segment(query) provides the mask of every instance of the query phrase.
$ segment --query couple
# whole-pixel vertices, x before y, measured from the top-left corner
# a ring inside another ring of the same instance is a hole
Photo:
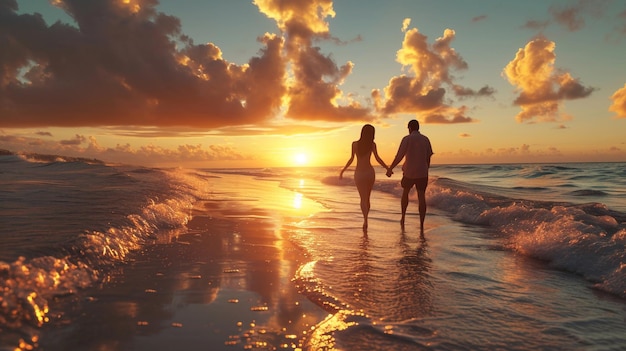
[[[409,134],[403,138],[393,162],[388,168],[378,154],[374,138],[375,130],[372,125],[367,124],[362,127],[360,139],[352,143],[351,157],[340,173],[340,180],[345,171],[352,163],[356,154],[357,163],[354,175],[354,180],[360,196],[360,206],[364,218],[363,227],[366,231],[368,224],[368,216],[370,208],[370,196],[375,179],[375,172],[370,160],[372,153],[380,165],[387,169],[386,176],[391,177],[393,168],[405,157],[405,162],[402,167],[403,175],[401,182],[403,189],[401,201],[401,226],[404,230],[405,215],[408,204],[408,198],[411,188],[415,186],[418,197],[420,220],[420,234],[424,235],[424,222],[426,211],[425,191],[428,183],[428,171],[433,152],[429,139],[419,132],[419,121],[411,120],[408,124]]]

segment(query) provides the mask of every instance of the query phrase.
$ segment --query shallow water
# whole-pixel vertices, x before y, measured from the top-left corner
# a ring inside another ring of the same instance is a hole
[[[322,231],[309,230],[306,222],[292,232],[294,239],[313,251],[317,261],[303,269],[300,277],[305,294],[336,314],[320,326],[318,335],[310,340],[311,349],[376,350],[466,350],[605,349],[618,349],[626,346],[626,305],[623,299],[594,289],[592,283],[577,275],[552,268],[548,263],[511,251],[507,237],[503,237],[497,228],[453,222],[445,211],[433,207],[428,215],[425,239],[421,239],[416,228],[419,219],[415,213],[407,219],[407,230],[403,233],[398,224],[398,198],[387,193],[375,193],[372,200],[374,207],[366,237],[359,228],[358,196],[352,187],[341,187],[332,191],[332,197],[345,200],[329,212],[314,216],[310,223],[342,223]]]
[[[591,350],[626,349],[626,189],[624,164],[434,166],[428,192],[429,209],[425,238],[419,236],[415,199],[410,203],[406,231],[399,228],[399,174],[389,179],[378,173],[367,234],[362,231],[358,195],[350,178],[338,181],[336,169],[161,170],[93,163],[72,159],[34,160],[14,155],[0,156],[0,239],[0,276],[3,304],[0,308],[0,349],[14,349],[16,339],[28,344],[67,345],[73,349],[167,349],[189,338],[227,351],[244,344],[226,345],[228,335],[242,332],[227,318],[218,326],[212,318],[200,325],[194,324],[202,314],[228,313],[223,302],[235,296],[253,305],[258,301],[274,301],[271,308],[284,311],[284,320],[272,313],[260,311],[253,330],[273,330],[264,336],[266,348],[281,346],[286,335],[296,335],[305,349],[380,350],[574,349]],[[271,225],[270,232],[304,250],[298,266],[278,266],[261,261],[237,268],[214,266],[224,252],[232,252],[234,266],[245,261],[240,245],[246,223],[255,226]],[[204,237],[219,231],[223,252],[206,247],[196,255],[184,242],[214,244],[216,239]],[[165,279],[169,298],[154,301],[144,296]],[[193,216],[211,219],[202,230],[187,227]],[[242,274],[260,269],[270,272],[263,282]],[[146,313],[161,322],[142,328],[141,313]],[[104,313],[109,322],[106,327],[90,316]],[[157,267],[167,263],[172,273],[164,276]],[[290,286],[300,292],[287,294],[279,287]],[[318,306],[318,313],[304,307],[305,301]]]

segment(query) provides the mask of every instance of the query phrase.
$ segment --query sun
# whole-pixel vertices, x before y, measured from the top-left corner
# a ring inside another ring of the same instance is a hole
[[[298,153],[294,155],[294,160],[296,164],[302,166],[302,165],[306,165],[308,162],[308,158],[307,154],[303,153]]]

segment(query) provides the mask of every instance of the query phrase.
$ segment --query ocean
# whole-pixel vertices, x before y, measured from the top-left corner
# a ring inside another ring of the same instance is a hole
[[[254,169],[161,169],[112,164],[90,159],[4,152],[0,156],[0,350],[64,349],[79,331],[85,340],[72,344],[74,350],[166,350],[167,340],[185,345],[162,326],[183,328],[186,308],[169,300],[166,316],[142,317],[142,298],[135,299],[130,316],[133,330],[151,323],[163,327],[153,332],[108,333],[103,341],[101,321],[92,321],[94,328],[83,329],[96,301],[113,300],[117,307],[127,297],[111,293],[121,280],[131,284],[139,268],[177,260],[170,252],[184,250],[194,239],[217,243],[235,251],[244,223],[272,221],[271,233],[302,251],[293,273],[285,267],[271,266],[278,278],[270,282],[256,282],[254,276],[242,276],[245,256],[226,267],[221,253],[202,252],[193,264],[219,264],[219,279],[210,281],[212,294],[193,306],[212,309],[211,328],[198,332],[212,335],[201,349],[410,350],[626,350],[626,163],[501,164],[495,165],[433,165],[427,193],[428,211],[424,238],[419,236],[416,199],[412,192],[405,230],[399,227],[399,173],[388,179],[378,168],[368,231],[364,233],[356,189],[350,175],[338,180],[339,167]],[[262,299],[265,305],[251,307],[256,315],[252,330],[241,330],[216,316],[237,301],[228,294],[244,294],[255,303]],[[279,306],[283,287],[292,285],[298,294],[296,305],[311,304],[305,323],[270,318],[273,306]],[[156,285],[165,273],[142,276],[144,286]],[[209,223],[201,230],[191,224],[204,217]],[[158,293],[155,289],[142,288],[141,292]],[[268,284],[262,291],[253,284]],[[202,280],[200,273],[189,279]]]

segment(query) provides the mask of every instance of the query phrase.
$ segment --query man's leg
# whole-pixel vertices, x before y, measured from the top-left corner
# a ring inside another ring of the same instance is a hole
[[[418,206],[420,218],[420,232],[423,237],[424,231],[424,223],[427,209],[426,200],[426,196],[425,194],[428,183],[428,177],[418,179],[416,183],[416,187],[418,199]]]
[[[411,187],[404,187],[403,189],[403,193],[401,199],[401,214],[402,212],[400,224],[401,222],[401,227],[404,228],[405,219],[406,211],[408,206],[409,198],[409,194]]]
[[[417,191],[418,200],[418,204],[420,219],[420,232],[423,236],[424,232],[424,224],[426,213],[427,208],[425,194],[425,190],[419,189]]]

